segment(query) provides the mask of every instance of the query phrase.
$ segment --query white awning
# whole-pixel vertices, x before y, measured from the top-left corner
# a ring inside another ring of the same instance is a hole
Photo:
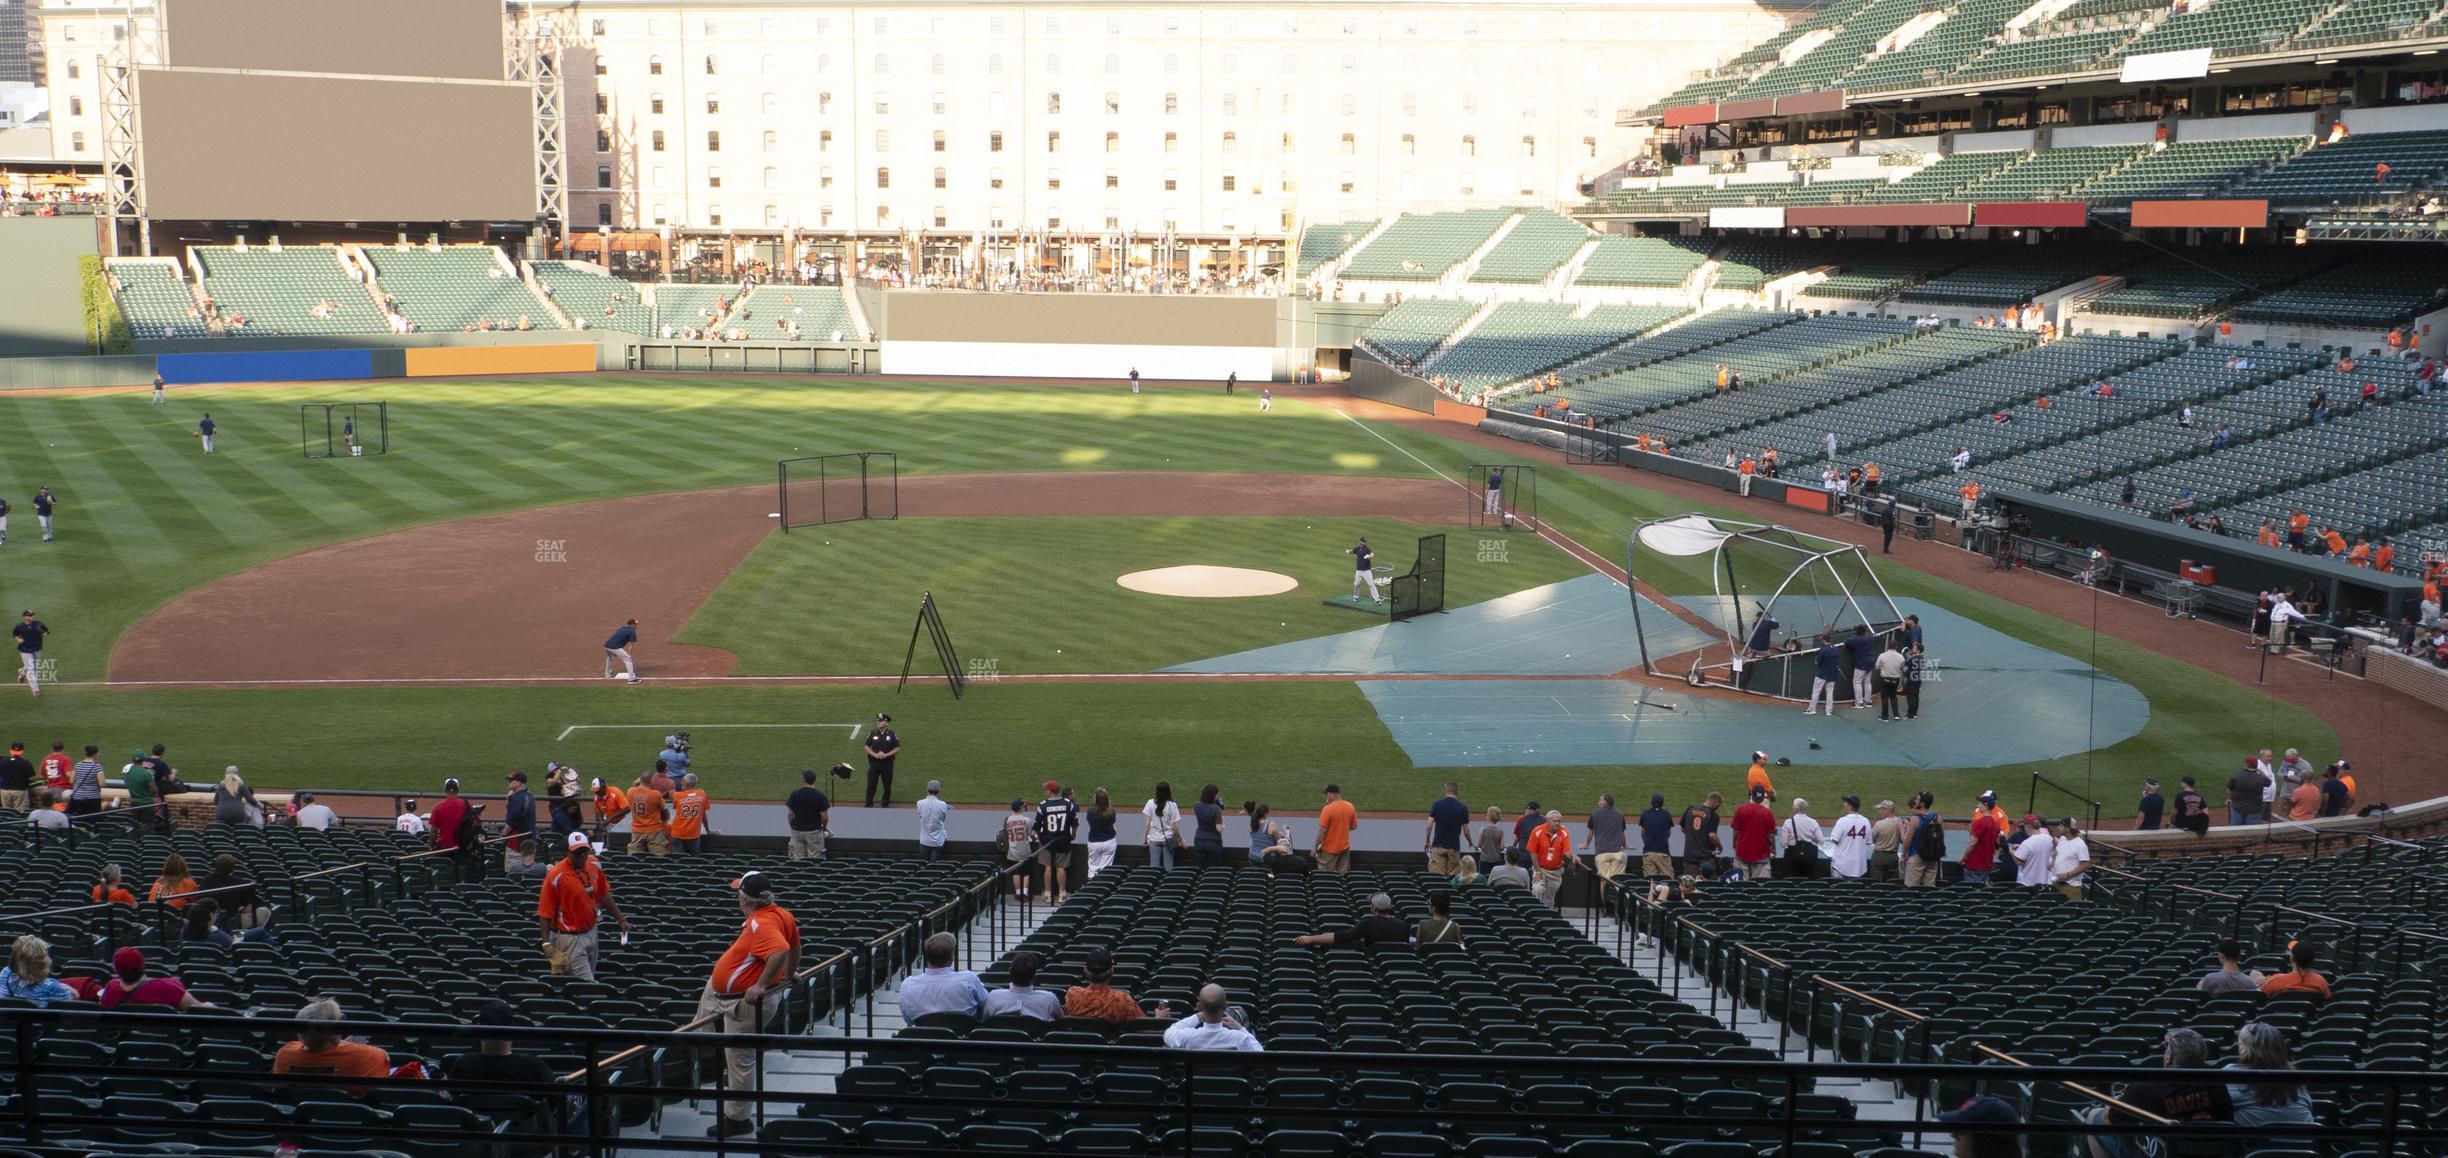
[[[1733,534],[1717,527],[1713,521],[1704,516],[1693,515],[1644,525],[1636,534],[1643,546],[1664,555],[1679,556],[1696,556],[1712,553]]]

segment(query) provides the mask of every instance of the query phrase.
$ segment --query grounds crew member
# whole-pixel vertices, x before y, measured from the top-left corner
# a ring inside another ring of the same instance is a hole
[[[592,848],[584,833],[572,832],[567,839],[567,858],[551,866],[542,883],[537,908],[544,952],[564,959],[561,971],[574,979],[593,980],[600,962],[597,909],[610,915],[625,936],[631,926],[612,898],[612,891],[599,863],[591,856]]]

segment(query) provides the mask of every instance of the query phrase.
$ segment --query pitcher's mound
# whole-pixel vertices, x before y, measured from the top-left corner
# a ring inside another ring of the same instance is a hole
[[[1297,581],[1288,575],[1255,569],[1202,565],[1188,565],[1133,572],[1119,577],[1116,582],[1127,589],[1161,595],[1196,598],[1227,598],[1271,595],[1291,591],[1297,587]]]

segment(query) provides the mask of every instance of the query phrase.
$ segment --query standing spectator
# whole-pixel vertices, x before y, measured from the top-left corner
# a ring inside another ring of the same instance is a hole
[[[68,986],[51,976],[52,966],[48,944],[38,936],[26,933],[13,941],[8,967],[0,968],[0,998],[27,1002],[39,1007],[75,1000],[75,994]]]
[[[322,804],[312,792],[299,792],[294,799],[295,811],[291,818],[293,824],[299,829],[314,830],[327,830],[337,826],[339,822],[335,811]]]
[[[596,811],[594,838],[597,844],[604,843],[612,825],[632,811],[628,793],[615,784],[607,783],[601,776],[589,780]]]
[[[1649,880],[1669,879],[1674,875],[1671,852],[1671,835],[1674,828],[1674,820],[1664,807],[1665,799],[1663,793],[1653,793],[1649,807],[1640,814],[1638,822],[1642,841],[1642,876]]]
[[[1322,790],[1327,802],[1320,809],[1315,849],[1319,870],[1347,876],[1350,868],[1350,840],[1357,821],[1356,807],[1343,798],[1338,784],[1330,783]]]
[[[2162,827],[2166,809],[2166,802],[2160,791],[2159,781],[2154,778],[2146,778],[2143,783],[2143,793],[2139,800],[2136,821],[2137,831],[2155,831]]]
[[[690,738],[686,732],[667,734],[665,747],[658,752],[658,761],[675,778],[683,776],[688,772],[692,760]]]
[[[627,794],[632,830],[629,843],[630,852],[646,855],[669,856],[672,850],[667,799],[664,792],[655,785],[652,773],[640,775]],[[440,805],[436,807],[436,824],[438,830]]]
[[[113,975],[98,993],[97,1002],[104,1011],[118,1010],[124,1007],[163,1008],[184,1012],[200,1007],[211,1007],[211,1003],[197,1000],[176,977],[147,977],[145,955],[138,947],[128,946],[117,949],[112,958]]]
[[[2051,876],[2054,887],[2069,899],[2078,900],[2082,898],[2086,875],[2092,864],[2087,844],[2071,816],[2060,818],[2053,827],[2054,842],[2052,852]]]
[[[811,767],[802,770],[803,785],[793,791],[786,800],[789,832],[788,859],[824,859],[829,822],[830,799],[818,785],[818,772]]]
[[[2321,812],[2323,792],[2317,779],[2306,779],[2294,785],[2289,801],[2288,819],[2299,822],[2317,818]]]
[[[1848,794],[1842,798],[1844,810],[1831,830],[1829,863],[1831,875],[1838,879],[1856,880],[1865,877],[1869,868],[1872,840],[1872,827],[1868,819],[1861,814],[1859,797]]]
[[[2232,1105],[2224,1085],[2142,1080],[2125,1085],[2119,1100],[2138,1109],[2179,1123],[2227,1121],[2233,1115]],[[2162,1062],[2166,1069],[2197,1070],[2207,1068],[2207,1048],[2199,1032],[2176,1027],[2165,1034]],[[2164,1139],[2139,1135],[2089,1135],[2084,1138],[2092,1158],[2125,1158],[2129,1155],[2164,1154]],[[2101,1103],[2081,1113],[2081,1120],[2092,1125],[2143,1125],[2122,1111]]]
[[[2240,769],[2230,780],[2227,787],[2227,805],[2230,825],[2240,826],[2263,822],[2264,790],[2270,786],[2270,778],[2259,769],[2258,764],[2248,758]]]
[[[1091,805],[1084,811],[1087,855],[1086,876],[1090,881],[1115,863],[1118,848],[1117,815],[1106,789],[1094,789]]]
[[[1569,831],[1562,821],[1562,812],[1551,809],[1546,815],[1546,823],[1531,832],[1526,848],[1536,868],[1533,893],[1542,903],[1552,907],[1559,906],[1565,870],[1571,859],[1572,849]]]
[[[514,769],[505,776],[504,826],[511,839],[507,842],[508,850],[514,853],[528,848],[533,840],[536,826],[534,796],[530,790],[527,774],[522,770]]]
[[[695,1013],[699,1022],[719,1014],[719,1020],[708,1024],[723,1033],[742,1034],[759,1032],[763,1025],[766,999],[790,975],[798,956],[797,926],[789,914],[772,900],[770,880],[761,872],[749,872],[732,882],[743,920],[741,931],[731,946],[718,958]],[[752,1086],[758,1051],[753,1048],[726,1048],[723,1086],[732,1091],[745,1091]],[[721,1106],[721,1117],[707,1135],[718,1138],[751,1131],[751,1104],[744,1100],[725,1100]],[[938,934],[926,944],[931,963],[935,939],[950,940],[950,934]]]
[[[1747,798],[1755,790],[1764,791],[1766,801],[1773,803],[1778,796],[1767,772],[1770,757],[1765,751],[1755,750],[1752,755],[1751,762],[1746,771],[1744,793]]]
[[[1874,881],[1891,882],[1901,880],[1901,860],[1904,850],[1904,824],[1896,815],[1896,804],[1890,800],[1882,800],[1875,806],[1880,818],[1872,825],[1872,851],[1869,863],[1869,878]]]
[[[1169,869],[1175,866],[1179,849],[1183,843],[1180,832],[1181,812],[1173,798],[1169,781],[1160,780],[1155,786],[1154,793],[1143,807],[1143,844],[1146,850],[1148,864],[1155,868]],[[1218,849],[1220,854],[1220,832]]]
[[[942,799],[940,781],[929,780],[926,787],[926,795],[917,802],[918,841],[924,860],[941,861],[947,837],[949,804]]]
[[[598,910],[610,914],[625,936],[631,926],[613,899],[607,876],[591,855],[592,847],[583,833],[571,833],[566,840],[567,857],[551,866],[541,882],[537,910],[544,953],[565,959],[564,973],[578,980],[594,980],[601,961]]]
[[[669,825],[669,833],[674,849],[679,855],[697,857],[705,856],[704,840],[710,826],[710,798],[702,788],[696,773],[682,773],[679,790],[672,796],[672,815]]]
[[[580,777],[576,769],[556,761],[547,761],[547,789],[552,828],[556,839],[566,841],[567,836],[582,829]]]
[[[1809,815],[1807,798],[1797,797],[1792,803],[1789,818],[1779,827],[1777,839],[1779,855],[1787,861],[1792,876],[1802,879],[1814,879],[1821,875],[1820,867],[1823,862],[1825,832],[1817,820]]]
[[[277,1050],[270,1071],[276,1075],[315,1075],[359,1079],[381,1079],[391,1075],[391,1060],[385,1051],[367,1043],[345,1039],[336,1031],[316,1027],[344,1021],[344,1014],[336,1000],[326,997],[307,1003],[297,1014],[300,1025],[298,1038]],[[343,1084],[348,1093],[363,1096],[371,1087]]]
[[[1008,988],[988,993],[982,1004],[982,1016],[1017,1015],[1051,1023],[1064,1015],[1063,999],[1050,990],[1040,989],[1034,985],[1038,969],[1038,958],[1032,951],[1020,950],[1012,954],[1008,964]]]
[[[1010,803],[1010,811],[998,830],[996,843],[1004,858],[1006,872],[1010,875],[1014,899],[1027,898],[1030,894],[1031,874],[1028,869],[1033,853],[1033,817],[1024,798],[1015,797]]]
[[[21,741],[9,744],[7,756],[0,758],[0,810],[25,811],[29,804],[29,794],[35,774],[34,765],[24,756],[25,748]]]
[[[162,808],[153,771],[145,759],[145,753],[139,749],[121,771],[121,786],[127,797],[127,807],[138,831],[156,831],[162,827]]]
[[[1915,639],[1908,646],[1901,686],[1904,702],[1904,719],[1917,719],[1927,662],[1924,645]]]
[[[1915,799],[1916,810],[1907,844],[1904,868],[1904,883],[1908,886],[1934,886],[1940,883],[1940,869],[1945,853],[1944,822],[1936,812],[1933,792],[1924,791]]]
[[[443,784],[444,797],[431,812],[429,820],[434,831],[437,850],[458,851],[462,825],[469,813],[468,802],[460,797],[460,784],[456,778],[446,778]]]
[[[1123,1024],[1135,1021],[1143,1014],[1137,1003],[1127,992],[1113,986],[1114,958],[1107,948],[1100,946],[1088,950],[1082,964],[1082,983],[1066,990],[1063,1005],[1065,1016]]]
[[[1873,707],[1873,677],[1881,647],[1877,638],[1871,634],[1866,625],[1856,625],[1853,636],[1845,642],[1845,647],[1852,673],[1853,706],[1859,710]]]
[[[1764,881],[1770,878],[1770,858],[1773,853],[1773,834],[1777,825],[1772,812],[1766,804],[1767,794],[1765,789],[1755,787],[1750,790],[1748,801],[1735,809],[1731,819],[1735,857],[1746,879]]]
[[[2324,1000],[2332,994],[2327,980],[2314,970],[2316,959],[2315,947],[2309,939],[2299,938],[2289,944],[2290,969],[2265,978],[2260,987],[2264,996],[2293,991],[2309,992]]]
[[[2249,951],[2242,941],[2231,938],[2220,941],[2217,950],[2221,967],[2205,974],[2196,984],[2197,990],[2207,993],[2238,991],[2258,992],[2266,978],[2256,971],[2248,971],[2244,964]]]
[[[2004,834],[2003,828],[1989,808],[1977,808],[1969,826],[1969,841],[1961,862],[1963,883],[1981,885],[1989,883],[1996,863],[1997,850]],[[1984,797],[1993,799],[1993,794],[1984,793]]]
[[[1475,843],[1479,864],[1492,867],[1503,862],[1507,841],[1508,829],[1503,825],[1501,810],[1491,805],[1487,811],[1486,822],[1477,832]]]
[[[2313,1100],[2303,1084],[2232,1084],[2227,1088],[2237,1126],[2309,1125],[2315,1121]],[[2237,1036],[2237,1061],[2222,1068],[2236,1072],[2293,1070],[2285,1032],[2273,1024],[2256,1021],[2241,1026]]]
[[[98,745],[85,745],[83,759],[77,762],[71,772],[72,784],[68,797],[68,811],[71,816],[91,815],[101,811],[101,792],[105,770],[98,758]]]
[[[1597,806],[1590,815],[1586,831],[1588,849],[1592,855],[1592,864],[1601,883],[1613,881],[1622,872],[1626,862],[1625,845],[1626,825],[1624,815],[1616,808],[1613,793],[1602,793]]]
[[[424,817],[418,813],[418,802],[413,798],[407,798],[402,803],[401,813],[394,822],[394,831],[413,836],[421,836],[429,834],[430,826]],[[312,794],[301,794],[301,797],[310,797]],[[303,813],[302,807],[298,812]]]
[[[1224,843],[1222,828],[1225,813],[1219,798],[1218,785],[1208,784],[1202,787],[1198,800],[1193,807],[1193,849],[1197,867],[1221,867],[1224,863]]]
[[[2023,826],[2026,836],[2012,846],[2012,854],[2017,863],[2017,885],[2030,887],[2042,887],[2051,884],[2054,865],[2054,841],[2045,819],[2036,815],[2026,815]]]
[[[1059,904],[1067,890],[1068,874],[1078,822],[1078,805],[1064,791],[1059,781],[1048,780],[1043,785],[1046,796],[1038,805],[1032,834],[1035,839],[1037,862],[1045,868],[1048,903]]]
[[[1443,795],[1430,807],[1424,842],[1428,872],[1440,876],[1450,876],[1459,869],[1463,832],[1469,822],[1469,808],[1458,797],[1458,781],[1448,780],[1444,785]]]
[[[1723,852],[1719,842],[1721,793],[1710,792],[1703,803],[1687,806],[1682,815],[1680,825],[1684,838],[1684,863],[1689,873],[1706,879],[1717,874],[1717,862]]]
[[[1264,1048],[1233,1014],[1226,992],[1220,985],[1210,984],[1202,988],[1198,996],[1197,1011],[1165,1031],[1164,1040],[1168,1047],[1180,1049],[1261,1052]]]
[[[883,806],[890,807],[894,764],[902,745],[891,728],[889,715],[880,713],[864,744],[868,767],[867,771],[865,807],[877,806],[879,784],[881,788]]]
[[[2323,818],[2336,817],[2344,815],[2351,793],[2346,787],[2343,779],[2348,763],[2342,760],[2333,763],[2325,769],[2318,784],[2320,802],[2317,815]]]
[[[2175,799],[2172,827],[2192,831],[2197,838],[2206,836],[2210,821],[2205,798],[2198,792],[2195,777],[2189,774],[2180,778],[2180,790]]]
[[[990,994],[976,973],[956,967],[958,940],[952,933],[940,932],[929,936],[923,944],[924,971],[903,980],[899,992],[900,1012],[905,1024],[935,1013],[953,1013],[979,1018]]]

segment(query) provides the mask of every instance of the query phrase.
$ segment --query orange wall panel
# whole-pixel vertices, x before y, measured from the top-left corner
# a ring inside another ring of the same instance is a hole
[[[597,346],[590,344],[559,344],[551,345],[485,346],[413,348],[405,350],[405,373],[407,377],[589,372],[597,370]]]

